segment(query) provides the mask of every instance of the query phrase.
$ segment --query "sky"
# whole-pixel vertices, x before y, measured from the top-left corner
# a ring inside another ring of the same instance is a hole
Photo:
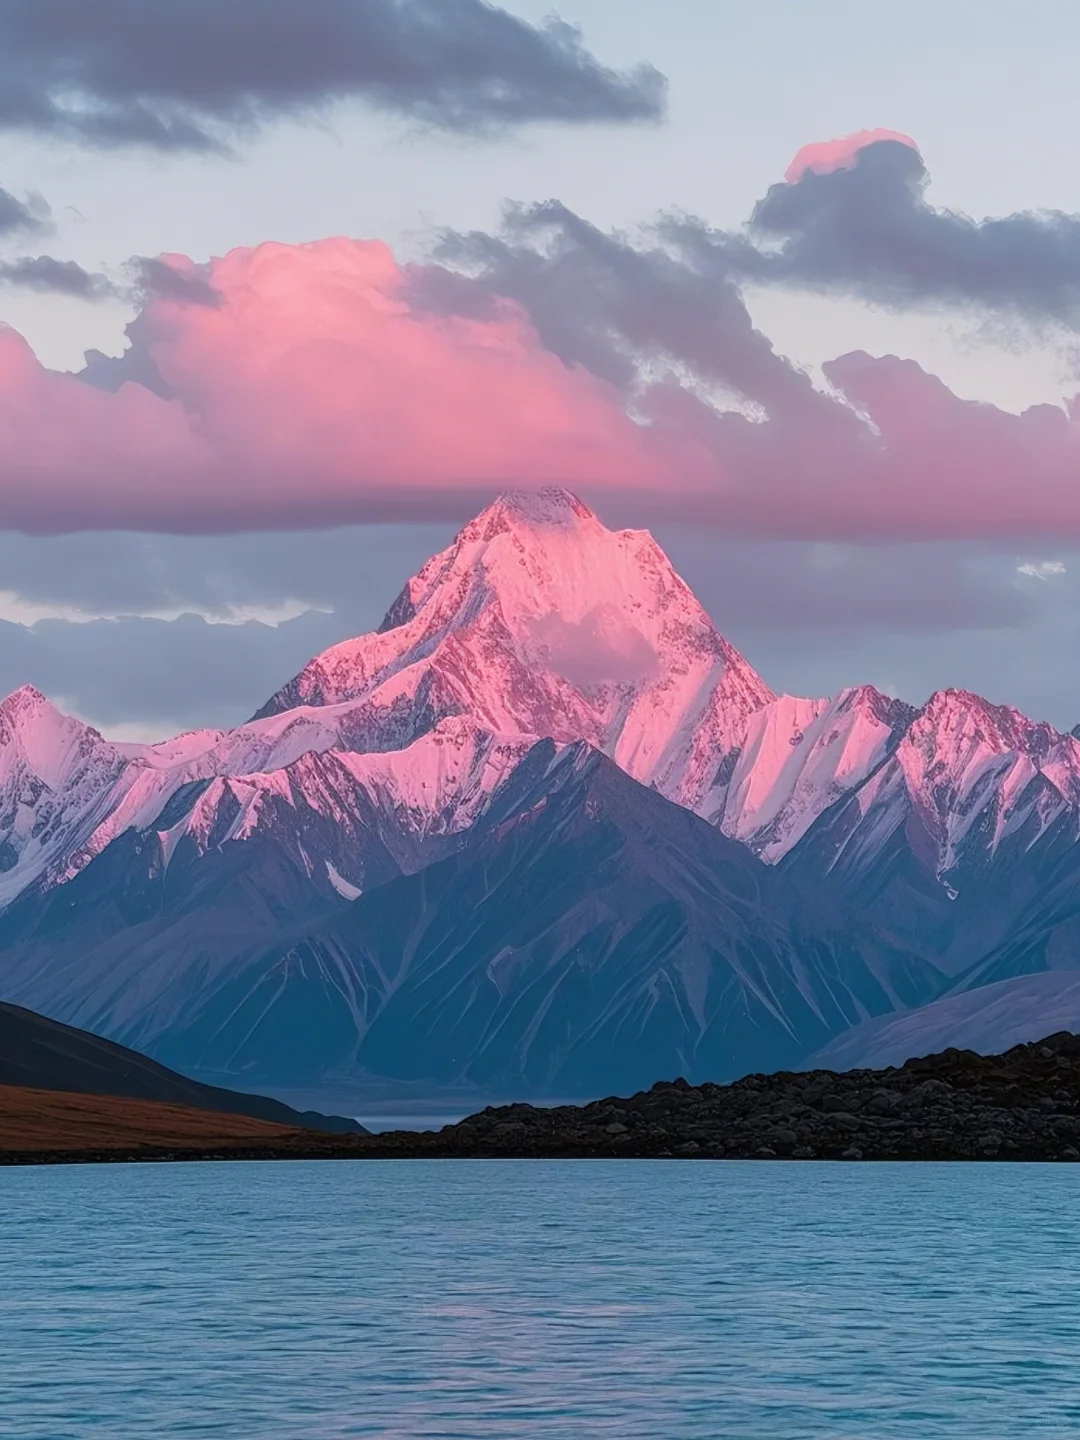
[[[649,525],[722,629],[776,689],[816,695],[865,681],[919,704],[936,688],[959,685],[1069,729],[1080,717],[1080,186],[1068,141],[1077,120],[1070,61],[1080,43],[1080,16],[1049,2],[868,5],[780,0],[567,0],[557,20],[532,0],[184,0],[169,8],[100,0],[91,25],[77,0],[6,0],[0,29],[0,692],[30,681],[107,733],[135,739],[242,720],[317,650],[376,625],[406,578],[498,489],[556,482],[581,491],[609,525]]]

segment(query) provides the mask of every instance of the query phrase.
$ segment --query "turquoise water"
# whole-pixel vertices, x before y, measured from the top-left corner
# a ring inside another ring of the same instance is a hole
[[[984,1440],[1080,1435],[1080,1166],[458,1161],[137,1165],[0,1170],[0,1434],[24,1440],[175,1436],[264,1440],[345,1437],[617,1437],[621,1440],[783,1440],[906,1437]]]

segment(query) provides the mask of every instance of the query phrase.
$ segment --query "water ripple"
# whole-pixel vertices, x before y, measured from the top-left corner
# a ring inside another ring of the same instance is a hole
[[[675,1440],[989,1440],[1080,1435],[1080,1247],[1076,1223],[1080,1167],[981,1165],[811,1165],[754,1163],[380,1161],[0,1169],[0,1435],[36,1440],[179,1436],[224,1440],[336,1440],[340,1437]]]

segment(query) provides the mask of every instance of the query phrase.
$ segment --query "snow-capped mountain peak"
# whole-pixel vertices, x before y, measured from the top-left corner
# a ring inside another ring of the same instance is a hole
[[[43,693],[31,684],[24,684],[8,695],[0,704],[0,717],[15,717],[51,706],[51,703]]]
[[[127,762],[121,753],[88,724],[64,714],[33,686],[25,685],[0,702],[0,905],[4,904],[33,879],[63,864],[109,809]]]
[[[718,764],[740,742],[748,717],[774,698],[772,692],[721,634],[648,532],[608,529],[576,496],[554,488],[535,494],[502,495],[410,580],[377,632],[335,646],[314,660],[260,711],[262,717],[296,707],[358,703],[358,727],[348,737],[354,750],[398,749],[449,715],[468,714],[494,733],[536,735],[564,742],[583,739],[613,757],[629,774],[694,807],[713,785]]]
[[[1074,739],[1061,735],[1048,724],[1032,721],[1011,707],[995,705],[965,690],[952,689],[935,692],[910,724],[898,754],[913,794],[929,812],[943,814],[951,809],[960,795],[970,794],[974,785],[984,789],[989,776],[1004,773],[1019,762],[1028,776],[1041,770],[1055,757],[1068,763],[1079,749]]]
[[[604,532],[604,527],[585,503],[565,489],[548,487],[536,492],[505,492],[462,529],[448,549],[434,556],[404,587],[379,627],[379,634],[412,621],[425,605],[435,604],[439,621],[447,621],[446,584],[476,566],[482,567],[488,584],[498,583],[498,565],[491,569],[491,561],[509,550],[512,560],[524,550],[555,549],[558,545],[558,531],[563,533],[565,551],[580,545],[586,536]],[[493,557],[489,557],[489,547],[502,537],[515,537],[508,545],[497,546]]]
[[[490,535],[501,529],[548,527],[575,529],[585,525],[599,527],[600,523],[596,515],[581,498],[561,487],[547,486],[535,491],[505,491],[469,525],[465,527],[464,534],[474,526]]]
[[[200,814],[245,794],[257,813],[278,782],[256,778],[288,773],[305,755],[395,756],[392,791],[406,797],[411,830],[465,802],[452,785],[449,800],[414,768],[480,745],[479,736],[589,744],[612,758],[628,775],[697,813],[774,864],[800,844],[826,812],[853,800],[844,829],[825,841],[825,849],[868,843],[870,857],[913,814],[932,871],[947,872],[976,822],[993,843],[1034,813],[1043,828],[1066,806],[1080,812],[1080,741],[960,689],[939,691],[919,711],[866,685],[821,700],[775,695],[717,628],[648,531],[608,529],[588,506],[564,489],[500,495],[409,580],[378,631],[337,644],[313,660],[248,723],[232,731],[198,731],[153,746],[112,745],[89,726],[63,715],[36,689],[25,685],[0,706],[0,902],[39,875],[69,878],[128,829],[145,830],[186,785],[209,787]],[[327,762],[339,779],[343,761]]]
[[[7,696],[0,704],[0,747],[19,746],[32,748],[40,762],[48,769],[54,769],[73,738],[91,735],[101,738],[91,727],[73,717],[66,716],[40,691],[32,685],[23,685]]]
[[[940,845],[939,870],[946,870],[956,863],[959,846],[989,806],[995,814],[991,844],[995,844],[1037,804],[1046,823],[1067,804],[1080,803],[1080,743],[1043,722],[1034,722],[1012,707],[996,705],[963,689],[937,691],[913,720],[897,752],[897,760],[924,826]]]
[[[935,692],[920,710],[902,707],[885,762],[871,767],[837,827],[816,835],[817,855],[827,871],[841,861],[844,875],[867,877],[886,873],[898,843],[955,898],[964,872],[979,873],[1006,840],[1029,848],[1057,821],[1072,811],[1074,827],[1080,820],[1080,742],[1007,706],[996,705],[966,690],[949,689]]]

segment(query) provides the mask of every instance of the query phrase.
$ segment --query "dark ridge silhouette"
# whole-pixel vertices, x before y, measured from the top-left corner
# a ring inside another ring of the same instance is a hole
[[[367,1133],[351,1118],[299,1111],[271,1098],[202,1084],[159,1064],[136,1051],[14,1005],[0,1002],[0,1086],[160,1102],[191,1109],[252,1118],[280,1126],[336,1133]]]

